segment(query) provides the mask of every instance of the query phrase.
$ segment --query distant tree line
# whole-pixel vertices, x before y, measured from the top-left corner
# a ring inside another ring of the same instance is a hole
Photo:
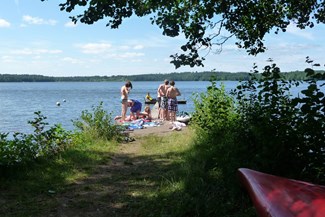
[[[85,76],[63,77],[58,77],[38,75],[22,74],[0,74],[0,82],[95,82],[118,81],[123,81],[127,80],[136,81],[161,81],[165,79],[180,81],[208,81],[212,78],[215,80],[225,81],[226,80],[250,80],[249,72],[239,72],[235,73],[225,72],[205,71],[207,72],[186,72],[176,73],[176,72],[165,74],[150,74],[128,75],[101,76]],[[306,76],[305,72],[301,71],[294,71],[292,72],[286,72],[282,73],[286,80],[304,80]],[[317,71],[321,73],[324,73],[324,71]]]

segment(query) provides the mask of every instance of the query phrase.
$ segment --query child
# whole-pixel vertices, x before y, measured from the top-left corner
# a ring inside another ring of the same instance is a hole
[[[139,118],[145,119],[151,121],[151,119],[152,119],[150,106],[146,106],[143,112],[141,112],[136,116]],[[137,119],[135,115],[128,115],[130,116],[126,116],[125,121],[130,121],[135,120]],[[121,118],[121,116],[117,116],[113,119],[116,120],[122,119]]]
[[[143,112],[140,113],[140,118],[146,119],[147,120],[151,120],[152,119],[150,106],[146,106]]]

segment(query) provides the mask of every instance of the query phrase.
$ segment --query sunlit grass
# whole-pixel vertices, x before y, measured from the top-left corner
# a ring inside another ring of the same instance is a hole
[[[110,197],[115,196],[115,208],[123,210],[133,216],[179,216],[190,197],[186,191],[187,164],[186,157],[192,148],[194,135],[193,131],[189,129],[179,132],[173,132],[163,136],[155,135],[146,136],[136,140],[140,143],[135,155],[123,155],[124,167],[100,180],[80,186],[78,194],[97,192],[98,198],[76,197],[70,206],[87,209],[99,204],[105,205]],[[100,165],[109,165],[113,154],[117,155],[121,154],[117,148],[119,144],[82,136],[74,138],[75,144],[64,152],[58,157],[49,161],[45,160],[27,168],[18,175],[13,175],[1,183],[1,191],[5,193],[2,198],[7,202],[5,207],[0,208],[0,216],[36,216],[40,213],[44,213],[58,206],[59,202],[55,200],[55,195],[67,193],[69,186],[86,179],[94,174],[96,168]],[[16,207],[17,200],[23,211],[9,212]],[[110,187],[118,191],[117,195],[110,195]],[[42,201],[34,202],[43,197]],[[126,145],[134,145],[130,143]],[[6,187],[7,191],[3,191]]]
[[[10,171],[6,171],[5,177],[1,175],[0,182],[1,200],[7,202],[0,209],[0,216],[34,216],[46,209],[55,206],[58,202],[51,196],[65,191],[66,187],[76,182],[89,176],[98,165],[110,161],[110,155],[117,145],[116,142],[97,140],[95,141],[89,138],[79,135],[75,140],[74,144],[58,156],[48,159],[41,159],[32,164],[11,169]],[[16,209],[18,203],[20,208]]]
[[[153,135],[145,136],[141,138],[142,142],[143,146],[142,144],[143,150],[142,148],[141,154],[147,155],[154,154],[162,154],[167,155],[173,152],[176,153],[183,152],[189,149],[189,148],[192,144],[193,138],[194,138],[194,134],[192,130],[183,130],[185,131],[178,132],[174,132],[166,136],[160,137],[162,136],[157,136]]]

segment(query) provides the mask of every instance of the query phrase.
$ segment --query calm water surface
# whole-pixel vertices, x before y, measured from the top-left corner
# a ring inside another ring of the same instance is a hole
[[[41,111],[43,115],[47,117],[47,121],[51,126],[60,123],[65,129],[72,130],[74,128],[71,120],[75,120],[80,117],[82,110],[91,110],[93,106],[98,106],[102,101],[104,109],[114,117],[120,114],[121,109],[120,98],[120,89],[124,82],[46,82],[24,83],[0,83],[0,132],[15,132],[32,133],[32,128],[27,122],[35,118],[34,112]],[[176,85],[180,90],[182,95],[177,99],[187,99],[187,104],[183,105],[179,105],[179,111],[183,111],[190,112],[194,111],[194,107],[192,98],[193,94],[205,92],[210,83],[201,81],[196,82],[184,81],[176,81]],[[144,103],[144,98],[148,91],[154,99],[156,96],[156,91],[161,82],[133,82],[133,88],[129,95],[131,99],[138,99]],[[227,92],[236,87],[239,81],[224,81]],[[306,88],[308,84],[304,84],[290,91],[292,95],[296,96],[300,90]],[[325,92],[325,86],[323,86],[321,91]],[[61,107],[55,104],[60,101]]]
[[[93,106],[97,106],[102,101],[105,110],[114,115],[120,115],[121,106],[120,101],[120,89],[124,82],[40,82],[41,83],[0,83],[0,132],[19,132],[30,133],[32,129],[27,122],[34,119],[34,111],[41,111],[43,115],[47,117],[47,122],[51,125],[59,123],[66,129],[72,130],[73,126],[71,121],[79,118],[83,110],[91,110]],[[205,91],[210,82],[176,82],[176,85],[180,90],[182,94],[178,99],[187,99],[187,105],[179,105],[179,111],[193,112],[193,102],[191,98],[193,93],[200,93]],[[148,91],[152,97],[156,97],[156,90],[161,82],[133,82],[133,88],[130,93],[130,98],[137,99],[144,102],[144,97]],[[235,87],[238,82],[225,82],[227,90]],[[55,104],[60,101],[61,107]]]

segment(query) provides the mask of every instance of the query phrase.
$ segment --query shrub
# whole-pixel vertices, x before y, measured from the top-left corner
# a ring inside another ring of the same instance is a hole
[[[320,90],[319,83],[314,79],[320,76],[311,69],[306,70],[309,86],[297,96],[291,96],[290,87],[300,85],[299,82],[284,80],[277,65],[273,64],[265,67],[260,75],[256,70],[251,76],[251,80],[243,82],[230,94],[226,93],[223,87],[217,89],[214,82],[195,102],[195,110],[192,123],[197,127],[198,137],[192,159],[193,164],[189,179],[200,180],[201,191],[203,200],[213,201],[218,198],[204,198],[208,195],[216,195],[223,200],[228,201],[230,205],[225,204],[221,205],[228,215],[234,212],[236,216],[244,215],[248,200],[242,200],[245,196],[240,189],[236,173],[238,168],[245,167],[281,176],[309,181],[322,184],[325,182],[324,172],[325,152],[325,96]],[[205,203],[195,209],[208,209],[216,215],[218,207],[206,206],[210,203]],[[218,188],[213,187],[218,184]]]
[[[103,108],[103,102],[99,102],[101,103],[97,107],[93,106],[92,108],[92,112],[91,112],[87,110],[82,111],[82,113],[80,119],[74,120],[73,123],[76,128],[82,132],[87,134],[91,136],[90,137],[94,138],[98,138],[107,140],[111,140],[115,139],[115,140],[119,141],[122,139],[123,135],[123,127],[119,125],[114,124],[113,119],[111,113],[107,113]]]
[[[36,118],[32,121],[27,122],[34,127],[34,134],[26,134],[17,132],[13,134],[13,139],[8,139],[9,133],[0,133],[0,166],[11,166],[21,164],[25,164],[34,160],[41,157],[46,158],[57,154],[65,149],[71,142],[70,133],[64,130],[60,125],[56,125],[51,127],[47,130],[45,130],[46,126],[49,124],[44,121],[48,119],[39,112],[35,112]]]

